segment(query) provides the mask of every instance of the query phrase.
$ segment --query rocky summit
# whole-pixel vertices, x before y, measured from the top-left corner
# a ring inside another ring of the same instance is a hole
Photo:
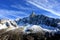
[[[17,20],[14,21],[19,25],[24,25],[28,24],[39,25],[41,24],[49,26],[56,27],[60,28],[60,19],[56,18],[55,20],[55,18],[51,18],[47,16],[40,14],[42,15],[38,15],[33,12],[32,13],[29,17],[25,17],[21,19],[20,18]]]

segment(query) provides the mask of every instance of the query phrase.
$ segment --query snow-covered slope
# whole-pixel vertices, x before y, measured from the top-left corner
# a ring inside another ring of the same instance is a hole
[[[42,31],[49,32],[55,32],[59,31],[59,29],[55,29],[53,30],[51,26],[51,29],[43,28],[42,26],[38,25],[34,25],[24,28],[27,30],[33,30],[30,32],[38,32]],[[46,27],[46,26],[45,25],[45,27]]]
[[[17,23],[12,20],[9,20],[5,19],[7,20],[3,19],[5,20],[2,19],[0,23],[0,30],[5,29],[7,29],[7,31],[10,30],[14,30],[12,29],[18,28],[17,24],[15,24]]]
[[[0,30],[5,29],[7,30],[5,31],[8,31],[20,28],[24,33],[31,33],[32,32],[33,33],[40,32],[44,31],[45,32],[55,33],[59,31],[60,33],[60,30],[57,28],[45,25],[39,24],[41,25],[37,25],[29,24],[28,23],[24,25],[21,26],[16,24],[18,23],[15,22],[15,20],[1,20],[0,25]],[[30,31],[27,31],[28,30]]]

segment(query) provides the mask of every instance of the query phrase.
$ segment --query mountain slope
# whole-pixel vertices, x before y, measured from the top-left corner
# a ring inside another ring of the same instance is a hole
[[[0,20],[0,40],[7,40],[5,39],[10,40],[26,40],[24,39],[29,40],[30,40],[29,38],[31,38],[31,39],[32,40],[43,40],[41,39],[46,40],[50,40],[48,39],[52,40],[56,40],[54,39],[58,40],[56,39],[60,40],[60,27],[59,29],[60,25],[59,27],[60,23],[59,25],[60,19],[49,18],[49,17],[42,15],[37,15],[33,13],[28,17],[27,17],[20,19],[19,18],[15,20],[3,19]]]

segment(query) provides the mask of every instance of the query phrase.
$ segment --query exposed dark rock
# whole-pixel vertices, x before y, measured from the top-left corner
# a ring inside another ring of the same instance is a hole
[[[60,22],[60,19],[56,19],[48,17],[44,15],[38,15],[34,14],[34,12],[28,17],[26,17],[17,21],[16,21],[18,25],[24,24],[22,25],[24,25],[28,23],[29,24],[37,25],[44,24],[48,26],[57,27],[58,27],[58,24],[56,24]]]

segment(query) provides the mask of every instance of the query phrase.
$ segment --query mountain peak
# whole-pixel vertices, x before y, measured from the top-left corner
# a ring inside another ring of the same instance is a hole
[[[32,12],[30,16],[31,17],[32,17],[36,16],[35,12]]]

